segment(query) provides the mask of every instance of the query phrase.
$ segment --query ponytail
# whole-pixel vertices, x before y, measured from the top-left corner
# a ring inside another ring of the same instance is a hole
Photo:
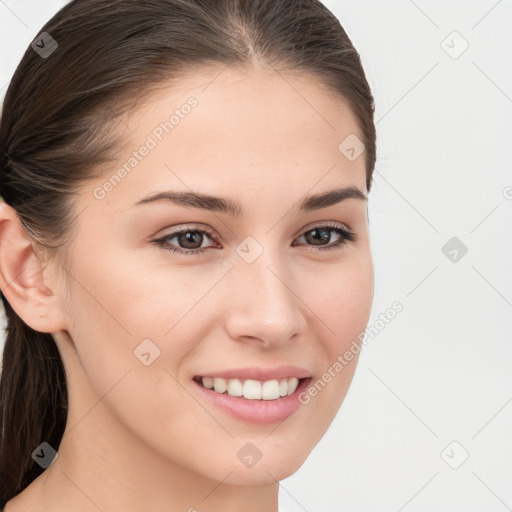
[[[7,318],[6,338],[3,353],[0,383],[0,508],[4,507],[6,502],[18,494],[45,470],[32,458],[32,454],[41,443],[45,441],[57,451],[63,435],[67,417],[68,397],[64,367],[57,347],[51,334],[38,332],[28,327],[15,312],[2,294],[1,296]]]

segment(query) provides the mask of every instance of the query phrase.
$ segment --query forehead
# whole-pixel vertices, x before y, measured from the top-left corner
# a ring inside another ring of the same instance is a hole
[[[344,100],[310,76],[303,74],[262,69],[240,70],[215,67],[197,70],[166,86],[162,85],[144,98],[144,102],[122,119],[123,145],[118,161],[110,165],[104,176],[85,186],[89,199],[93,189],[110,181],[103,206],[110,205],[124,209],[151,191],[165,189],[194,190],[215,194],[225,190],[233,190],[243,203],[258,195],[275,198],[276,191],[301,196],[317,185],[323,190],[332,186],[355,186],[365,191],[364,155],[351,162],[338,148],[348,136],[362,137],[357,120]]]

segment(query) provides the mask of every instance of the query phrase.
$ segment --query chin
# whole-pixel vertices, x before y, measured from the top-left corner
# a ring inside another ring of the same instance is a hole
[[[292,475],[300,468],[307,458],[307,453],[299,453],[288,450],[281,450],[274,448],[267,457],[263,454],[260,459],[254,462],[252,466],[245,467],[243,463],[235,466],[231,463],[224,468],[220,473],[225,474],[232,472],[226,482],[232,485],[270,485],[282,480]]]
[[[304,461],[303,459],[299,464],[269,464],[265,466],[259,466],[257,463],[253,468],[247,469],[242,468],[234,470],[225,482],[231,485],[274,485],[277,481],[281,481],[295,473],[300,467]]]

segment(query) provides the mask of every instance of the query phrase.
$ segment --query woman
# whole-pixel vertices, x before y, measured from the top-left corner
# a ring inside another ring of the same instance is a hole
[[[332,422],[350,386],[359,354],[358,336],[368,323],[373,295],[373,272],[367,221],[367,195],[371,186],[376,152],[373,98],[357,53],[339,22],[318,0],[74,0],[61,9],[41,30],[17,68],[4,100],[1,127],[0,287],[8,321],[1,379],[1,504],[7,512],[118,510],[277,511],[279,481],[297,471]]]

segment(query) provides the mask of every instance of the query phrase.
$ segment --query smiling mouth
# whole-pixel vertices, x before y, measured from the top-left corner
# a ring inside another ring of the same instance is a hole
[[[295,377],[262,381],[250,379],[229,379],[213,377],[205,377],[197,376],[193,378],[199,385],[216,393],[228,395],[234,397],[242,397],[251,400],[274,400],[293,394],[302,381],[307,380],[306,378],[299,379]]]

